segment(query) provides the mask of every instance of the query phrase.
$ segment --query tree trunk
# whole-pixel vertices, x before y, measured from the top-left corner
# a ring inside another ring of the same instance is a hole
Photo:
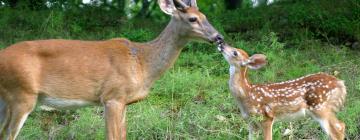
[[[147,0],[142,0],[142,6],[141,10],[138,14],[138,17],[142,17],[142,18],[146,17],[147,13],[149,9],[150,2]]]
[[[126,15],[125,10],[125,8],[126,0],[117,0],[118,5],[117,9],[119,10],[121,16],[122,16]]]
[[[140,18],[144,18],[149,17],[151,10],[153,10],[153,6],[151,7],[150,7],[152,3],[157,2],[156,0],[150,0],[152,1],[146,0],[142,0],[142,7],[140,11],[136,16]]]

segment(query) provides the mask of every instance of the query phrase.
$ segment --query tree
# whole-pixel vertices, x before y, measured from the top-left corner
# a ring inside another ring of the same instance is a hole
[[[37,10],[44,9],[46,6],[46,0],[28,0],[27,3],[28,1],[28,5],[31,10]]]
[[[14,7],[15,9],[18,3],[18,0],[4,0],[3,2],[8,5],[12,8],[14,9]]]
[[[151,1],[147,0],[142,0],[142,5],[141,9],[137,15],[137,17],[144,18],[149,16],[151,11],[152,11],[154,6],[153,4],[153,3],[158,1],[154,0],[149,0]],[[153,6],[151,6],[152,4]]]
[[[4,0],[3,2],[11,8],[13,8],[14,9],[19,7],[20,6],[22,8],[28,8],[32,10],[37,10],[41,9],[46,8],[46,6],[45,2],[47,2],[47,0]]]

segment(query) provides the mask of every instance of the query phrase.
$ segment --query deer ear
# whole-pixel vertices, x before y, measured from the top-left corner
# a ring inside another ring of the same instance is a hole
[[[174,0],[158,0],[158,3],[160,7],[163,12],[169,15],[173,15],[174,9],[175,11],[175,7],[173,1]]]
[[[188,6],[197,8],[198,6],[197,5],[197,1],[195,0],[183,0]]]
[[[262,68],[265,64],[266,66],[267,61],[266,60],[266,56],[262,54],[255,54],[253,55],[249,58],[247,63],[246,66],[251,69],[255,69],[254,70]]]

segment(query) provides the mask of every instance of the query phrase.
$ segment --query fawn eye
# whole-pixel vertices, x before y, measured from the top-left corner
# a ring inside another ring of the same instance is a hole
[[[197,20],[197,18],[195,17],[190,17],[189,20],[191,22],[196,22]]]
[[[237,57],[238,56],[238,52],[237,51],[233,51],[233,56]]]

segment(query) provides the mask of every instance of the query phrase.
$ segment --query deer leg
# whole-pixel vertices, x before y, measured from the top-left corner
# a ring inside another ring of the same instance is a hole
[[[263,130],[264,140],[272,140],[272,132],[273,120],[274,122],[273,118],[264,118],[266,119],[262,122],[261,126],[262,125]]]
[[[123,102],[122,102],[115,100],[109,100],[104,103],[105,107],[105,111],[106,127],[107,140],[118,140],[120,139],[125,140],[126,138],[126,133],[125,116],[125,112],[126,104]]]
[[[344,139],[345,131],[345,124],[341,121],[337,119],[334,113],[328,110],[319,110],[317,111],[313,111],[313,118],[319,122],[322,128],[329,137],[333,140],[342,140]]]
[[[121,139],[124,140],[126,139],[126,126],[127,128],[126,121],[126,108],[125,106],[123,113],[122,113],[121,128]]]
[[[10,101],[14,104],[8,104],[8,109],[10,109],[6,112],[8,117],[5,123],[6,123],[3,131],[1,135],[1,137],[5,137],[6,140],[15,140],[27,118],[34,108],[37,100],[37,96],[31,95],[21,95],[20,98],[14,99],[16,100]]]
[[[4,138],[6,133],[6,128],[8,127],[10,120],[10,116],[11,118],[10,112],[7,106],[6,108],[5,106],[4,110],[1,110],[2,119],[0,125],[0,139],[3,139]]]
[[[251,140],[255,139],[254,138],[254,127],[252,123],[249,123],[248,129],[249,129],[248,139]]]
[[[4,118],[1,125],[0,132],[0,139],[2,139],[6,136],[7,130],[6,128],[8,128],[11,116],[11,113],[9,109],[8,108],[7,106],[6,109],[4,112],[6,114],[2,114],[4,115]]]
[[[258,125],[256,123],[250,122],[248,127],[249,131],[249,140],[257,139],[253,137],[258,136],[257,130],[258,132],[257,128],[258,129],[256,125]]]
[[[0,98],[0,133],[2,133],[7,121],[9,117],[8,115],[9,115],[6,103],[2,100]],[[1,139],[1,134],[0,137]]]
[[[345,123],[337,119],[335,115],[333,115],[332,117],[331,115],[330,122],[330,128],[333,133],[331,133],[336,135],[330,136],[333,138],[338,140],[342,140],[345,139]]]
[[[345,134],[345,125],[342,121],[338,120],[334,114],[330,116],[329,117],[329,123],[331,134],[330,132],[330,137],[335,140],[344,140]]]

